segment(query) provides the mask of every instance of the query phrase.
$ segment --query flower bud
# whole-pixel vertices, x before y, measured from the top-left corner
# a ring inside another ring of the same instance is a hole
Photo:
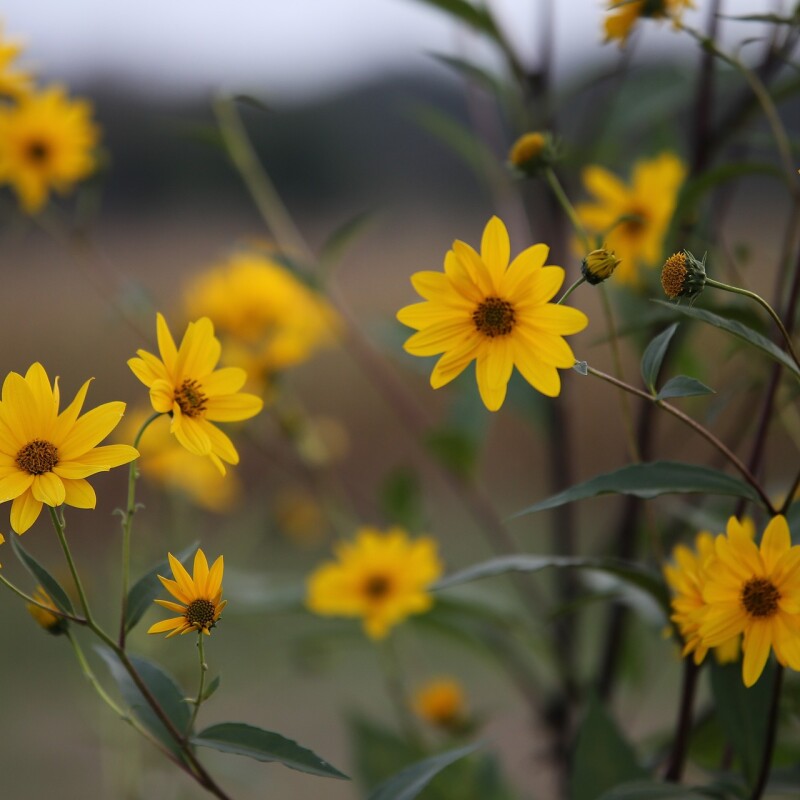
[[[463,690],[459,682],[450,678],[441,678],[430,681],[419,689],[414,696],[414,710],[419,717],[432,725],[446,730],[457,731],[465,727],[468,720],[466,712],[466,703]]]
[[[607,250],[606,248],[600,248],[592,251],[585,256],[582,262],[581,271],[583,276],[589,284],[596,285],[606,280],[611,276],[621,260],[616,257],[614,251]]]
[[[35,621],[45,630],[49,633],[56,636],[66,633],[68,626],[68,621],[64,618],[38,605],[29,602],[26,607],[28,611]],[[48,607],[55,613],[57,608],[48,594],[41,586],[37,586],[32,598],[39,603]]]
[[[698,261],[689,251],[684,250],[670,256],[666,261],[662,269],[661,281],[664,292],[671,299],[686,297],[693,300],[702,293],[706,283],[705,256],[702,261]]]
[[[518,170],[528,175],[535,174],[538,170],[551,164],[554,160],[555,150],[550,133],[534,132],[527,132],[517,139],[510,149],[508,157],[509,163]]]

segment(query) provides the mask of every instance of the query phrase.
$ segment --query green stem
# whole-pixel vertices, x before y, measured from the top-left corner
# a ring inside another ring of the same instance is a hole
[[[589,236],[585,228],[581,222],[573,206],[556,175],[552,168],[547,167],[544,171],[545,177],[558,202],[568,217],[576,233],[580,238],[587,253],[592,249]]]
[[[681,699],[669,765],[664,777],[665,781],[675,783],[680,782],[685,763],[692,726],[692,714],[699,673],[699,669],[691,655],[684,659],[684,669]]]
[[[85,618],[70,614],[62,611],[56,607],[49,606],[42,603],[27,594],[5,578],[1,573],[0,575],[0,583],[5,585],[17,595],[28,603],[51,613],[56,616],[66,619],[80,625],[86,625],[87,621]]]
[[[582,276],[574,282],[564,293],[560,299],[556,302],[556,306],[562,304],[578,286],[579,286],[586,281],[586,277]]]
[[[203,700],[203,696],[205,685],[205,680],[208,667],[204,657],[204,637],[205,635],[201,629],[198,633],[197,645],[199,656],[199,664],[200,672],[198,692],[195,700],[193,701],[194,707],[187,730],[187,736],[193,731],[198,712]]]
[[[136,509],[135,497],[136,483],[139,474],[137,460],[130,461],[129,468],[126,511],[122,523],[123,534],[122,553],[122,574],[121,609],[119,635],[119,646],[124,650],[126,637],[126,625],[130,569],[130,548],[133,519]],[[155,412],[142,424],[133,442],[133,447],[137,448],[145,431],[154,420],[161,416],[161,412]]]
[[[50,516],[66,559],[78,593],[87,624],[94,630],[96,625],[91,614],[86,594],[78,573],[76,566],[67,542],[64,530],[64,525],[57,513],[55,508],[49,507]]]
[[[767,732],[764,743],[760,768],[756,782],[749,800],[760,800],[766,787],[773,757],[776,738],[784,667],[778,664],[775,674],[771,703],[769,713]]]
[[[792,342],[791,337],[777,313],[767,301],[759,295],[751,291],[738,287],[726,284],[706,277],[705,281],[706,285],[747,297],[760,304],[767,312],[773,320],[780,331],[786,343],[788,351],[796,364],[800,367],[800,360]]]
[[[800,488],[800,473],[799,471],[779,511],[780,514],[785,515],[792,503],[796,494]]]
[[[408,696],[406,691],[394,642],[390,633],[384,641],[378,644],[378,648],[388,693],[393,704],[399,724],[409,743],[421,746],[421,739],[408,704]]]

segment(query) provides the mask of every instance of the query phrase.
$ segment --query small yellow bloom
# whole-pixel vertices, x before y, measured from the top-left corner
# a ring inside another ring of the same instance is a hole
[[[140,381],[149,387],[151,403],[155,412],[172,414],[171,432],[190,453],[209,457],[223,475],[226,471],[223,462],[238,464],[239,457],[231,439],[212,423],[246,420],[261,412],[264,403],[258,396],[239,392],[246,380],[245,370],[233,367],[216,369],[221,353],[221,344],[215,336],[212,321],[205,317],[189,324],[178,349],[163,317],[159,312],[157,316],[157,334],[160,359],[145,350],[137,350],[138,358],[129,358],[128,365]]]
[[[800,546],[792,546],[786,517],[779,515],[770,520],[758,548],[741,523],[734,516],[728,521],[727,535],[721,534],[715,539],[715,558],[707,567],[707,578],[701,595],[707,606],[700,621],[699,634],[705,647],[719,646],[739,633],[743,634],[743,681],[748,688],[756,683],[762,672],[772,648],[779,663],[800,671]]]
[[[32,76],[26,72],[17,71],[13,65],[22,50],[22,45],[15,41],[4,39],[2,32],[2,25],[0,25],[0,95],[13,98],[19,98],[31,91],[33,84]]]
[[[301,546],[311,546],[319,544],[323,539],[327,530],[325,517],[318,501],[314,494],[300,487],[289,487],[277,493],[272,502],[276,524],[280,533],[293,542]]]
[[[42,364],[34,363],[24,377],[14,372],[8,374],[3,384],[0,408],[0,502],[13,500],[10,517],[13,530],[22,535],[36,521],[44,504],[54,508],[65,503],[80,508],[95,508],[96,494],[85,478],[129,462],[138,457],[138,450],[123,444],[96,446],[119,424],[125,409],[125,402],[108,402],[79,417],[91,380],[85,382],[70,405],[59,414],[60,393],[57,379],[52,387]]]
[[[679,23],[683,12],[687,8],[694,8],[693,0],[612,0],[608,6],[609,12],[604,22],[605,36],[606,41],[618,39],[622,47],[639,18],[650,18],[658,20],[670,18]]]
[[[416,713],[420,718],[433,725],[447,729],[457,729],[463,725],[467,719],[466,704],[463,688],[459,682],[451,678],[440,678],[429,681],[415,692],[413,700],[413,707]]]
[[[442,565],[438,558],[435,540],[426,537],[410,540],[405,530],[394,526],[385,533],[370,527],[363,527],[357,531],[354,542],[340,542],[336,548],[337,561],[323,564],[308,579],[307,604],[310,610],[320,615],[362,617],[365,633],[374,640],[384,638],[392,627],[410,615],[422,613],[430,609],[434,601],[427,588],[441,575]]]
[[[661,282],[665,294],[671,299],[686,297],[693,301],[703,290],[706,284],[705,257],[699,262],[689,251],[685,250],[674,254],[667,259],[662,267]]]
[[[179,603],[158,599],[153,602],[181,615],[153,624],[148,630],[149,635],[169,631],[167,638],[195,630],[209,636],[211,628],[215,627],[227,602],[221,600],[224,565],[223,557],[219,556],[210,568],[202,550],[198,549],[194,559],[193,574],[190,576],[179,560],[169,552],[168,556],[174,580],[158,576],[162,584]]]
[[[615,252],[621,262],[616,273],[616,280],[631,284],[638,283],[638,265],[653,266],[661,259],[663,241],[676,206],[678,193],[686,174],[685,166],[678,157],[665,151],[653,159],[637,161],[634,167],[631,185],[627,185],[609,171],[599,166],[590,166],[583,170],[583,182],[587,189],[597,197],[597,202],[580,204],[575,208],[579,217],[588,232],[599,234],[606,243],[607,248]]]
[[[50,611],[38,605],[31,603],[26,604],[26,608],[35,621],[46,631],[54,635],[59,635],[65,633],[68,627],[68,621],[63,617],[55,613],[57,608],[47,592],[41,586],[37,586],[32,598],[39,603],[51,609]]]
[[[581,270],[583,276],[589,284],[596,285],[608,279],[612,275],[619,265],[620,261],[616,256],[614,252],[604,248],[600,248],[592,251],[585,256],[582,261]]]
[[[476,361],[476,378],[483,402],[489,410],[496,411],[502,406],[514,366],[529,383],[544,395],[555,397],[560,393],[561,383],[558,370],[572,367],[575,362],[573,352],[563,337],[584,330],[589,320],[580,310],[549,302],[564,282],[564,269],[545,265],[549,252],[547,244],[536,244],[526,249],[510,262],[510,245],[506,226],[495,216],[487,224],[483,234],[480,254],[467,244],[457,240],[445,257],[443,273],[428,271],[415,273],[411,279],[413,286],[426,301],[406,306],[397,313],[398,320],[418,331],[405,342],[405,351],[418,356],[441,355],[431,374],[431,385],[435,390],[455,379],[472,361]]]
[[[69,100],[63,87],[55,86],[22,97],[17,105],[0,108],[0,181],[11,184],[18,196],[23,210],[29,214],[35,214],[46,204],[50,190],[67,193],[73,184],[85,178],[94,170],[96,165],[93,151],[99,139],[99,131],[91,119],[91,105],[85,100]]]
[[[554,147],[552,138],[549,133],[535,132],[528,132],[519,137],[512,146],[509,152],[508,159],[510,164],[522,172],[529,174],[536,174],[541,168],[550,165],[554,159]]]

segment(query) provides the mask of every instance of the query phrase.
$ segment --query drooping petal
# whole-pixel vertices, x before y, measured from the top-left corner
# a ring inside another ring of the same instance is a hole
[[[432,388],[437,389],[447,384],[459,375],[476,357],[481,336],[477,331],[466,338],[457,346],[446,352],[440,357],[431,374],[430,381]]]
[[[28,530],[34,523],[40,514],[43,504],[34,498],[31,491],[29,490],[15,498],[12,504],[10,514],[10,523],[12,528],[16,533],[21,534]]]
[[[33,482],[34,476],[26,472],[17,469],[0,480],[0,503],[17,498],[30,488]]]
[[[158,379],[151,384],[149,394],[152,407],[157,413],[168,413],[174,410],[175,404],[175,388],[172,384],[165,380]]]
[[[471,320],[449,322],[433,325],[412,335],[404,344],[404,349],[413,355],[422,356],[437,355],[457,346],[475,331],[475,327]]]
[[[64,478],[63,483],[65,491],[65,498],[64,502],[68,505],[78,508],[87,509],[94,509],[96,506],[96,495],[94,489],[86,480],[80,479],[73,480]]]
[[[31,486],[31,490],[35,499],[52,507],[56,507],[62,504],[65,498],[65,490],[63,482],[57,475],[52,472],[48,472],[43,474],[35,476]]]
[[[743,647],[744,652],[742,676],[745,686],[749,688],[754,685],[762,673],[770,652],[771,641],[770,632],[770,624],[768,620],[754,621],[746,632]]]
[[[507,392],[507,385],[513,369],[512,344],[506,337],[501,337],[485,346],[478,353],[476,368],[476,377],[480,393],[486,407],[491,411],[496,411],[502,406]]]
[[[180,629],[186,622],[185,617],[182,616],[160,621],[151,625],[147,632],[149,634],[161,633],[175,629]]]
[[[209,455],[212,451],[212,443],[206,431],[196,420],[181,414],[177,409],[174,414],[170,429],[182,446],[194,454],[202,456]]]
[[[198,423],[210,440],[213,454],[221,458],[228,463],[235,465],[239,463],[239,456],[234,445],[227,435],[214,425],[206,420],[201,420]]]

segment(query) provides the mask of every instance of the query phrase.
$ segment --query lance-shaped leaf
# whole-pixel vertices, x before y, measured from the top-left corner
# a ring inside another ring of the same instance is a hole
[[[770,340],[751,328],[738,321],[725,318],[709,311],[691,306],[670,304],[659,300],[654,300],[653,302],[669,307],[675,312],[691,318],[696,319],[723,330],[757,348],[782,365],[800,377],[800,369],[788,355]]]
[[[428,758],[411,765],[382,783],[369,794],[368,800],[414,800],[437,774],[450,765],[477,750],[481,743],[478,742]]]
[[[422,2],[435,7],[461,20],[473,28],[499,40],[499,32],[490,13],[485,8],[473,5],[465,0],[421,0]]]
[[[311,751],[280,735],[249,724],[229,722],[214,725],[195,735],[191,740],[193,744],[214,749],[223,752],[240,755],[266,762],[277,762],[292,769],[314,775],[348,780],[348,777]]]
[[[688,376],[681,375],[672,378],[666,382],[656,396],[656,399],[661,400],[677,397],[699,396],[716,393],[715,391],[698,380]]]
[[[59,610],[72,615],[76,614],[66,593],[59,583],[49,573],[21,544],[17,535],[11,535],[9,539],[13,550],[20,561],[27,570],[45,590]]]
[[[722,790],[711,787],[705,787],[691,788],[677,785],[647,781],[634,781],[618,785],[599,796],[598,800],[698,800],[714,798],[718,800],[727,800],[730,796]]]
[[[641,373],[645,384],[652,394],[656,395],[656,381],[670,342],[679,324],[674,322],[670,327],[652,339],[645,350],[641,362]]]
[[[513,514],[512,519],[528,514],[554,508],[574,501],[606,494],[620,494],[631,495],[644,499],[649,499],[665,494],[684,494],[697,493],[741,497],[761,505],[762,501],[757,492],[747,483],[714,469],[680,462],[658,461],[648,463],[629,465],[613,472],[603,474],[572,487]]]

